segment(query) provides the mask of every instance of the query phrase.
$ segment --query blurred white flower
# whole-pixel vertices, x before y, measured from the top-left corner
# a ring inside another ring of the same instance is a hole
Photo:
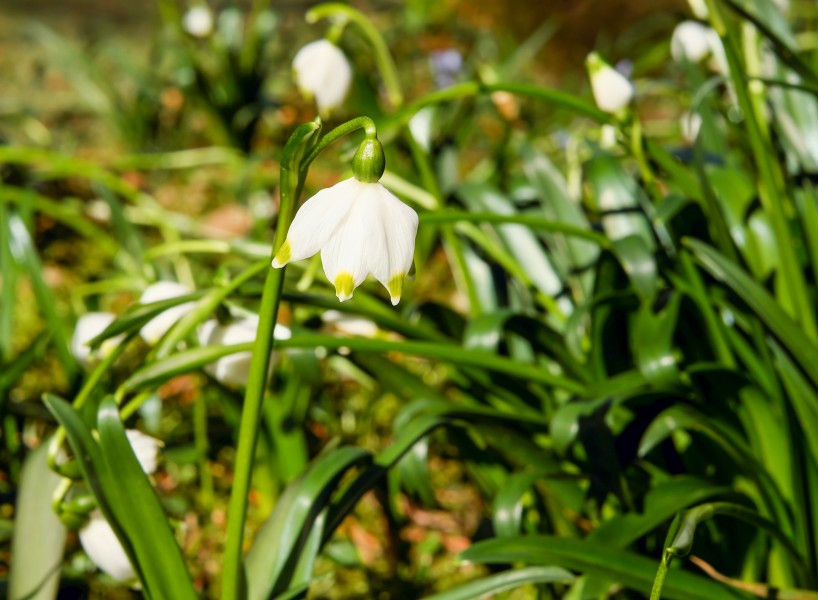
[[[324,323],[331,325],[339,332],[351,336],[356,336],[368,338],[374,338],[378,335],[379,329],[377,325],[370,319],[333,310],[328,310],[323,313],[321,317]]]
[[[408,125],[409,130],[414,139],[422,148],[428,152],[431,148],[432,134],[432,124],[435,111],[434,106],[428,106],[421,109],[409,120]]]
[[[320,251],[325,274],[334,285],[340,302],[352,298],[353,291],[371,273],[388,289],[393,306],[399,302],[405,277],[411,267],[418,224],[417,213],[401,201],[378,182],[365,183],[353,177],[321,191],[306,201],[295,216],[284,243],[275,256],[272,266],[278,269],[291,261],[309,257]]]
[[[97,350],[92,350],[87,344],[105,330],[115,319],[115,314],[104,312],[90,312],[81,316],[78,320],[71,341],[71,351],[78,362],[86,369],[91,368],[96,362],[105,358],[123,341],[124,335],[118,336],[105,340]]]
[[[586,63],[589,74],[593,96],[597,105],[602,111],[610,113],[618,113],[627,107],[633,99],[634,93],[634,87],[629,79],[605,62],[597,53],[593,52],[586,58]]]
[[[195,302],[187,302],[170,308],[157,315],[140,329],[140,336],[150,345],[156,344],[173,325],[190,311],[195,306]],[[190,289],[180,283],[169,281],[159,281],[146,288],[139,300],[141,305],[182,296],[191,293]]]
[[[685,112],[680,119],[680,124],[682,135],[687,142],[691,144],[695,142],[702,124],[702,118],[698,113],[692,112]]]
[[[90,514],[89,521],[79,530],[79,536],[82,547],[90,559],[103,571],[111,577],[119,581],[130,581],[136,578],[134,570],[119,540],[110,525],[101,512],[97,509]],[[126,435],[143,470],[149,475],[156,470],[158,453],[161,442],[136,430],[126,430]]]
[[[214,23],[212,13],[208,7],[199,5],[191,8],[183,15],[182,25],[183,29],[192,36],[203,38],[208,36],[212,33]]]
[[[692,63],[698,63],[712,52],[713,29],[695,21],[685,21],[676,26],[671,37],[671,55],[674,61],[679,62],[686,60]]]
[[[216,319],[210,320],[203,324],[199,333],[199,340],[201,345],[230,345],[253,342],[256,338],[259,320],[257,314],[246,317],[236,319],[225,325],[221,325]],[[248,351],[226,356],[207,366],[204,370],[221,383],[230,387],[240,387],[246,385],[249,372],[252,353]],[[274,338],[278,340],[288,339],[292,336],[289,328],[276,323],[274,330]]]
[[[129,581],[136,578],[134,570],[115,533],[101,512],[97,509],[92,512],[88,521],[79,532],[79,538],[84,551],[97,567],[117,581]]]
[[[600,147],[607,150],[615,148],[617,144],[617,136],[616,127],[610,124],[601,125],[600,132]]]
[[[295,80],[302,94],[308,98],[314,98],[320,114],[325,116],[340,106],[347,94],[352,80],[352,69],[348,60],[344,54],[337,46],[326,39],[322,39],[308,44],[301,48],[294,58],[292,66]]]

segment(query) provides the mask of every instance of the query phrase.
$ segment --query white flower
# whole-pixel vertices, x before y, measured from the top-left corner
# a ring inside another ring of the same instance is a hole
[[[680,124],[682,135],[687,142],[691,144],[695,142],[702,124],[702,118],[698,113],[692,112],[685,112],[680,119]]]
[[[321,317],[324,323],[332,325],[337,331],[346,335],[368,338],[373,338],[377,337],[379,330],[378,326],[371,320],[356,315],[352,315],[334,310],[328,310],[323,313]]]
[[[692,63],[698,63],[711,53],[711,48],[713,29],[695,21],[684,21],[675,28],[671,38],[671,55],[675,62],[682,62],[686,60]]]
[[[210,320],[203,324],[199,334],[200,345],[230,345],[253,342],[256,338],[259,320],[257,314],[239,319],[235,319],[226,325],[222,325],[216,320]],[[205,370],[213,377],[226,386],[235,387],[245,386],[248,378],[252,353],[248,351],[226,356],[207,366]],[[274,330],[274,338],[278,340],[291,338],[291,333],[288,328],[276,323]]]
[[[301,48],[294,58],[292,66],[296,83],[302,94],[309,98],[314,98],[319,112],[324,116],[340,106],[347,94],[352,80],[352,69],[344,53],[335,45],[327,40],[323,39],[308,44]]]
[[[135,579],[136,575],[128,557],[110,525],[99,510],[95,510],[91,513],[89,521],[79,530],[79,538],[85,552],[95,565],[111,577],[119,581],[129,581]]]
[[[79,532],[79,538],[84,550],[91,560],[103,571],[111,577],[119,581],[130,581],[136,578],[134,570],[120,542],[112,528],[103,515],[99,510],[93,510],[88,521]],[[158,452],[161,442],[136,430],[126,430],[126,435],[143,470],[148,474],[153,473],[156,468]]]
[[[92,312],[84,314],[78,320],[71,340],[71,350],[74,356],[81,365],[88,370],[94,363],[108,356],[124,339],[123,335],[105,340],[98,349],[93,350],[88,346],[89,342],[103,332],[115,319],[115,314],[104,312]]]
[[[125,433],[140,465],[145,473],[150,475],[156,471],[159,452],[162,442],[137,430],[131,429],[127,429]]]
[[[188,302],[170,308],[160,313],[141,328],[140,335],[150,345],[156,344],[173,325],[184,316],[196,305],[192,302]],[[160,281],[147,287],[138,301],[142,304],[146,304],[189,294],[192,290],[181,284],[170,281]]]
[[[279,268],[291,261],[310,257],[320,250],[325,274],[334,285],[340,302],[351,298],[355,288],[363,282],[370,273],[388,289],[393,306],[399,302],[405,277],[411,267],[418,224],[417,213],[402,202],[378,182],[370,183],[359,181],[353,177],[321,191],[306,201],[299,210],[290,227],[285,241],[276,254],[271,266]]]
[[[602,110],[609,113],[618,113],[629,105],[634,95],[634,87],[630,80],[602,60],[598,53],[591,53],[586,60],[593,96],[598,107]]]
[[[192,36],[203,38],[211,34],[213,30],[213,17],[211,12],[207,6],[194,6],[187,11],[183,17],[182,24],[183,29]]]

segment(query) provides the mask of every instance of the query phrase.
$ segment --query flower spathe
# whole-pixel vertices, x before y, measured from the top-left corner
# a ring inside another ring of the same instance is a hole
[[[628,78],[605,62],[595,51],[587,57],[586,62],[591,84],[592,91],[596,104],[603,111],[609,113],[618,113],[627,108],[634,96],[634,86]]]
[[[292,65],[294,77],[297,85],[302,94],[309,98],[314,98],[320,114],[327,115],[341,105],[347,94],[352,80],[352,69],[349,62],[343,52],[334,44],[326,39],[322,39],[310,43],[301,48],[295,56]]]
[[[378,182],[362,182],[353,177],[317,193],[302,205],[291,224],[285,241],[276,254],[271,266],[279,268],[292,261],[309,257],[320,251],[325,274],[335,287],[338,300],[344,301],[352,297],[354,289],[371,274],[388,289],[393,306],[399,302],[405,277],[411,267],[418,224],[417,213],[401,201]]]

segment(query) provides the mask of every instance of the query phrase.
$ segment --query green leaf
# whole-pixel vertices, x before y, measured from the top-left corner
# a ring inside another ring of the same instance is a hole
[[[524,533],[521,529],[524,505],[523,500],[526,493],[537,479],[545,477],[545,472],[516,473],[508,477],[502,488],[498,492],[495,498],[492,513],[492,521],[497,537],[512,538]]]
[[[298,561],[301,557],[309,540],[315,520],[326,507],[340,480],[349,469],[371,459],[371,455],[364,450],[348,447],[343,447],[321,456],[300,476],[288,485],[278,502],[272,514],[259,531],[252,548],[245,560],[249,600],[262,600],[287,590],[295,573]],[[313,546],[312,551],[317,553],[317,548]]]
[[[643,302],[650,302],[654,297],[658,288],[658,276],[656,262],[650,247],[641,235],[631,234],[614,240],[612,250],[629,278],[634,290]]]
[[[480,579],[440,593],[424,597],[424,600],[472,600],[489,596],[530,584],[545,583],[570,583],[576,578],[570,571],[557,567],[527,567],[484,577]]]
[[[650,592],[656,569],[655,561],[636,554],[590,541],[539,535],[514,538],[495,539],[479,543],[461,553],[461,559],[479,563],[502,564],[519,562],[548,566],[553,565],[585,573],[598,575],[619,583],[629,588],[646,594]],[[664,587],[664,597],[668,600],[730,600],[745,599],[745,595],[713,581],[687,572],[675,570],[669,574]]]
[[[793,321],[770,294],[740,268],[709,246],[697,240],[687,239],[684,242],[691,250],[700,264],[714,277],[728,286],[756,313],[761,321],[783,345],[812,381],[814,385],[818,385],[818,363],[815,359],[818,354],[818,347],[807,338],[802,327]]]
[[[10,569],[8,594],[10,599],[43,600],[52,600],[57,597],[66,536],[66,530],[52,508],[51,497],[62,479],[48,468],[47,461],[49,443],[45,440],[40,446],[29,454],[24,462],[17,493],[16,506],[11,551],[13,558]]]

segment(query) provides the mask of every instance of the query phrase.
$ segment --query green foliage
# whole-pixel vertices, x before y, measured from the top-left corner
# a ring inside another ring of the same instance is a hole
[[[120,149],[103,158],[80,158],[65,149],[16,142],[0,148],[0,419],[8,476],[0,479],[3,494],[17,494],[10,588],[55,597],[58,585],[19,543],[36,534],[64,579],[113,588],[56,529],[39,535],[37,517],[49,503],[66,526],[79,530],[95,505],[107,519],[149,598],[425,597],[437,600],[480,597],[729,599],[776,590],[781,598],[812,598],[818,581],[818,198],[815,187],[818,82],[809,29],[818,8],[760,0],[709,0],[711,57],[699,62],[669,62],[656,72],[636,63],[636,104],[612,117],[579,94],[537,85],[536,57],[557,26],[549,22],[490,64],[475,49],[445,87],[399,40],[417,34],[432,8],[413,2],[402,25],[391,15],[365,15],[344,4],[319,5],[308,14],[353,63],[354,89],[334,120],[276,121],[303,109],[290,83],[286,21],[257,1],[248,12],[226,7],[202,38],[186,31],[178,4],[162,0],[151,69],[130,63],[112,80],[110,55],[98,59],[51,31],[35,26],[33,36],[59,58],[73,86],[113,125]],[[413,273],[396,308],[380,287],[365,283],[342,305],[315,259],[269,268],[303,197],[348,174],[363,129],[383,142],[387,168],[381,181],[420,214]],[[165,440],[165,463],[157,475],[145,475],[125,433],[125,422]],[[110,325],[90,336],[88,361],[76,359],[70,331],[91,310],[116,313]],[[252,339],[209,341],[203,332],[245,319],[256,323]],[[191,293],[144,304],[137,295],[158,280],[184,283]],[[139,339],[145,323],[184,307],[155,346]],[[52,437],[47,464],[63,477],[32,478],[45,456],[24,446]],[[218,366],[247,359],[245,385],[220,378]],[[690,112],[701,117],[700,130],[684,135],[666,116]],[[235,233],[214,233],[228,208],[247,218]],[[181,107],[168,122],[169,88],[181,95]],[[664,41],[626,49],[668,55]],[[293,335],[274,334],[277,320],[287,324]]]

